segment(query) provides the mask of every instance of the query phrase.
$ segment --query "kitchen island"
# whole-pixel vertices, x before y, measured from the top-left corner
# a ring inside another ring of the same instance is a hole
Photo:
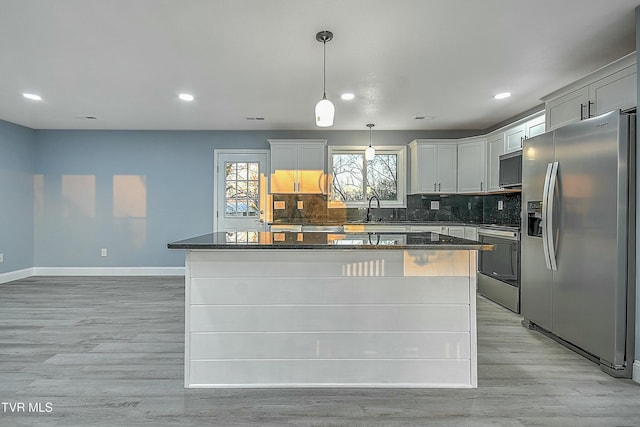
[[[490,245],[430,232],[374,234],[307,232],[221,232],[170,243],[169,249],[186,249],[185,302],[185,387],[477,387],[476,328],[475,306],[477,250],[491,250]]]

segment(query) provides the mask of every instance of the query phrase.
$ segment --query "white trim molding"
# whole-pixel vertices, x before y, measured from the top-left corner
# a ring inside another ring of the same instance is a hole
[[[185,267],[33,267],[33,275],[40,276],[184,276],[185,271]]]
[[[635,360],[633,367],[633,371],[632,378],[635,382],[640,383],[640,360]]]
[[[4,273],[0,273],[0,284],[27,278],[33,276],[185,276],[185,267],[33,267]]]
[[[5,273],[0,273],[0,284],[9,282],[22,279],[27,278],[34,275],[33,268],[25,268],[27,269],[17,270]]]

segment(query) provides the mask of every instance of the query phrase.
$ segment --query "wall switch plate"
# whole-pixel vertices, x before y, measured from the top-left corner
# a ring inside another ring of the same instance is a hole
[[[101,251],[101,255],[102,257],[106,257],[108,252],[107,249],[108,248],[102,248]]]
[[[431,201],[430,204],[430,209],[433,210],[439,210],[439,201]]]
[[[286,207],[285,201],[274,201],[274,209],[285,209]]]
[[[0,253],[0,263],[3,263],[4,261],[4,254],[2,253]]]
[[[471,210],[472,209],[471,204],[471,202],[468,202],[468,210]]]
[[[297,201],[297,209],[301,210],[304,209],[304,202],[302,201]]]
[[[504,203],[501,199],[500,201],[499,199],[497,209],[499,210],[503,210],[504,208]]]

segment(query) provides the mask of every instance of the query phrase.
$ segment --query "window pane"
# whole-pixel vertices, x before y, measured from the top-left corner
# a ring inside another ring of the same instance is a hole
[[[240,180],[246,180],[248,177],[248,168],[247,163],[238,163],[236,164],[237,170],[237,175],[238,173],[237,179]]]
[[[367,163],[367,198],[374,195],[378,196],[381,200],[397,200],[398,195],[397,168],[397,154],[376,154],[373,160]]]
[[[248,179],[253,180],[258,180],[259,178],[259,163],[255,162],[256,163],[248,163],[249,171]]]
[[[332,197],[333,201],[360,201],[364,200],[364,186],[363,184],[364,158],[363,154],[332,154],[332,161],[333,168]]]

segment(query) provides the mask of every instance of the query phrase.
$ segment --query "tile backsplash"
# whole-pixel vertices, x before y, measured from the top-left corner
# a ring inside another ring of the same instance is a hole
[[[521,199],[521,193],[508,193],[477,195],[454,194],[450,195],[407,195],[407,208],[390,208],[374,209],[372,220],[395,221],[416,221],[433,222],[437,221],[476,224],[487,224],[520,225]],[[273,210],[273,223],[340,223],[364,220],[366,215],[366,208],[328,208],[327,196],[319,194],[273,194],[273,203],[280,208]]]

